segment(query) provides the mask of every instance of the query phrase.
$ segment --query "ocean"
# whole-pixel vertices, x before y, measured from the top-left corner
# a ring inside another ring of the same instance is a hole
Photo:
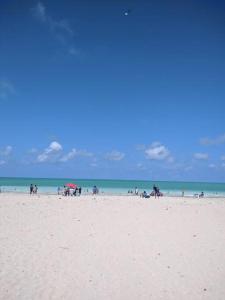
[[[169,196],[181,196],[183,190],[185,196],[192,196],[195,194],[203,192],[207,196],[221,196],[225,197],[225,183],[217,183],[195,182],[187,182],[165,181],[154,181],[132,180],[111,180],[89,179],[56,178],[12,178],[0,177],[0,186],[1,192],[29,192],[29,187],[31,183],[38,186],[38,192],[43,193],[56,194],[58,186],[62,188],[67,183],[74,183],[82,187],[83,193],[90,193],[95,184],[98,188],[100,193],[111,194],[121,194],[123,195],[128,194],[128,191],[133,191],[137,187],[140,193],[144,191],[151,192],[154,184],[160,188],[160,191]]]

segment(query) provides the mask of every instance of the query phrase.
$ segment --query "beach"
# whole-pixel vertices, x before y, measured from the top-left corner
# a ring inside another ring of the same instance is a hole
[[[206,198],[166,197],[145,199],[135,196],[84,195],[79,197],[66,197],[55,195],[30,195],[22,193],[0,193],[0,299],[21,300],[53,299],[112,300],[160,299],[171,300],[208,299],[225,300],[225,294],[225,229],[225,198]]]

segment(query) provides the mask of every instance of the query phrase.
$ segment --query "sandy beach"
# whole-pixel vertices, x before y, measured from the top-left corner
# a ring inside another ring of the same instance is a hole
[[[68,197],[43,195],[9,194],[1,193],[0,201],[0,299],[8,300],[21,299],[25,300],[48,299],[69,299],[100,300],[111,299],[115,300],[148,299],[189,299],[202,299],[225,300],[225,199],[206,198],[202,199],[177,198],[145,199],[135,196],[106,196],[100,195],[94,196]]]

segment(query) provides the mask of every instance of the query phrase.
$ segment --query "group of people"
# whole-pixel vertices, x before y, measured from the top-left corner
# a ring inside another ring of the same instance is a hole
[[[58,187],[57,189],[57,193],[58,195],[71,196],[80,196],[82,192],[82,188],[81,187],[77,187],[73,188],[66,186],[62,187],[64,188]],[[37,185],[30,184],[30,195],[33,194],[37,194],[38,189]],[[99,192],[99,190],[96,185],[94,185],[92,190],[92,194],[98,194]],[[88,193],[88,190],[87,191]]]
[[[134,193],[133,190],[128,190],[128,194],[133,194],[133,192],[136,196],[137,194],[138,196],[139,192],[137,187],[135,187]]]
[[[146,198],[150,198],[150,196],[155,196],[155,198],[158,197],[163,196],[163,194],[156,185],[153,185],[153,189],[151,193],[149,194],[144,190],[141,194],[140,192],[140,197]],[[137,187],[136,186],[133,193],[133,190],[128,190],[128,194],[130,194],[139,195],[139,191]]]
[[[35,185],[31,184],[30,187],[30,195],[33,194],[37,194],[38,189],[37,185]]]
[[[156,199],[156,196],[159,197],[164,195],[160,192],[159,187],[158,187],[155,185],[153,185],[153,190],[150,195],[153,196],[155,196]]]
[[[64,186],[63,193],[64,196],[80,196],[82,191],[82,188],[80,187],[72,188]],[[58,195],[60,194],[60,190],[61,190],[59,186],[58,188]]]
[[[204,196],[204,192],[199,193],[201,194],[194,194],[194,197],[201,198],[205,197]]]
[[[163,193],[161,192],[160,191],[159,187],[155,186],[157,185],[153,185],[153,189],[151,193],[149,194],[145,191],[140,195],[141,197],[146,198],[150,198],[150,196],[155,196],[155,198],[158,197],[163,196]]]

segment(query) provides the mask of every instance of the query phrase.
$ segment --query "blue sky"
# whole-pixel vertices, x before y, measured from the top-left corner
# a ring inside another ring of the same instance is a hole
[[[224,1],[158,1],[71,1],[36,1],[0,1],[0,105],[1,109],[0,128],[0,176],[66,177],[83,178],[104,178],[162,180],[225,181],[225,175],[225,31],[225,5]]]

